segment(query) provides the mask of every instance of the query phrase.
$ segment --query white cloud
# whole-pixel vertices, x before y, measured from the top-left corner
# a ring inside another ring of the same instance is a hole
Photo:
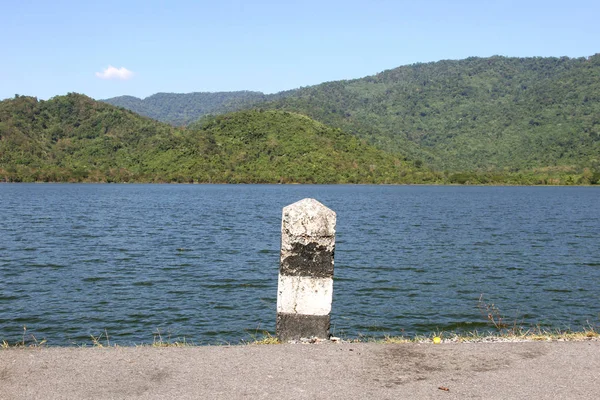
[[[133,72],[129,70],[124,67],[118,68],[114,67],[110,65],[101,72],[96,72],[95,74],[98,78],[105,79],[118,79],[125,80],[129,79],[133,76]]]

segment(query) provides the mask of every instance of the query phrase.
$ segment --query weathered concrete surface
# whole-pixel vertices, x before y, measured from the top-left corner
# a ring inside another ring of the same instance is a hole
[[[333,290],[333,280],[329,278],[314,278],[299,276],[295,276],[279,275],[278,284],[278,293],[277,312],[290,312],[307,315],[329,315],[331,311],[332,296]]]
[[[306,198],[283,208],[282,217],[282,233],[280,274],[291,276],[307,276],[321,278],[331,278],[333,274],[333,266],[334,260],[336,213],[314,199]]]
[[[480,343],[470,344],[406,344],[392,345],[370,344],[328,344],[177,348],[65,348],[0,350],[0,399],[244,399],[483,399],[599,399],[600,365],[600,341],[579,342]],[[447,387],[449,392],[438,388]]]
[[[282,228],[281,253],[278,286],[276,332],[281,341],[297,340],[303,337],[329,338],[330,315],[333,292],[333,284],[336,213],[314,199],[306,198],[283,208],[282,217]]]
[[[302,338],[306,338],[319,337],[318,333],[321,332],[323,336],[327,335],[330,330],[330,315],[307,315],[292,313],[288,313],[278,312],[276,320],[276,328],[277,332],[283,333],[284,339],[289,340],[294,340],[298,341]],[[293,331],[293,335],[289,334]]]

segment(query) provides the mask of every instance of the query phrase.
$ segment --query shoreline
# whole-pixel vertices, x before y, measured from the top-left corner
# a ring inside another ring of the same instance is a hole
[[[301,185],[308,186],[422,186],[445,187],[582,187],[600,187],[600,184],[533,184],[499,183],[479,183],[475,184],[445,183],[437,183],[433,182],[429,183],[293,183],[280,183],[266,182],[262,183],[248,182],[160,182],[130,181],[124,182],[90,181],[77,181],[73,182],[69,181],[6,181],[0,180],[0,184],[14,185],[29,184],[64,184],[73,185],[77,184],[90,185],[190,185],[205,185],[226,186],[230,185],[237,186],[241,185],[256,186],[275,186],[288,185],[297,186]]]
[[[39,341],[34,337],[32,342],[25,337],[19,342],[13,343],[0,339],[0,351],[11,349],[27,349],[56,348],[60,349],[81,348],[126,348],[149,347],[162,348],[201,347],[223,347],[277,345],[299,344],[297,345],[316,344],[434,344],[511,343],[554,342],[577,342],[600,341],[600,332],[594,328],[578,331],[568,332],[536,330],[508,330],[504,332],[480,332],[476,331],[464,333],[446,332],[440,332],[411,337],[401,336],[392,336],[381,338],[341,338],[332,336],[328,339],[310,338],[304,338],[287,342],[282,342],[268,332],[263,332],[261,337],[253,337],[248,341],[242,340],[238,343],[196,344],[183,338],[163,340],[162,336],[150,343],[143,343],[127,345],[112,342],[107,334],[102,334],[97,337],[91,336],[89,342],[64,346],[60,345],[54,346],[45,339]]]

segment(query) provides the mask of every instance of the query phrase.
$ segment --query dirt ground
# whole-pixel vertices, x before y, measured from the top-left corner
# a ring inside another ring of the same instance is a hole
[[[348,343],[218,346],[171,348],[133,347],[12,349],[0,350],[0,399],[278,399],[510,399],[524,398],[547,399],[600,399],[600,341],[567,342],[400,344]]]

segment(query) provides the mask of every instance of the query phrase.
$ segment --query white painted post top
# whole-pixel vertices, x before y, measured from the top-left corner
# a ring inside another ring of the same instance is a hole
[[[316,200],[311,198],[306,198],[283,208],[282,231],[293,237],[310,237],[314,238],[335,237],[336,213]]]

